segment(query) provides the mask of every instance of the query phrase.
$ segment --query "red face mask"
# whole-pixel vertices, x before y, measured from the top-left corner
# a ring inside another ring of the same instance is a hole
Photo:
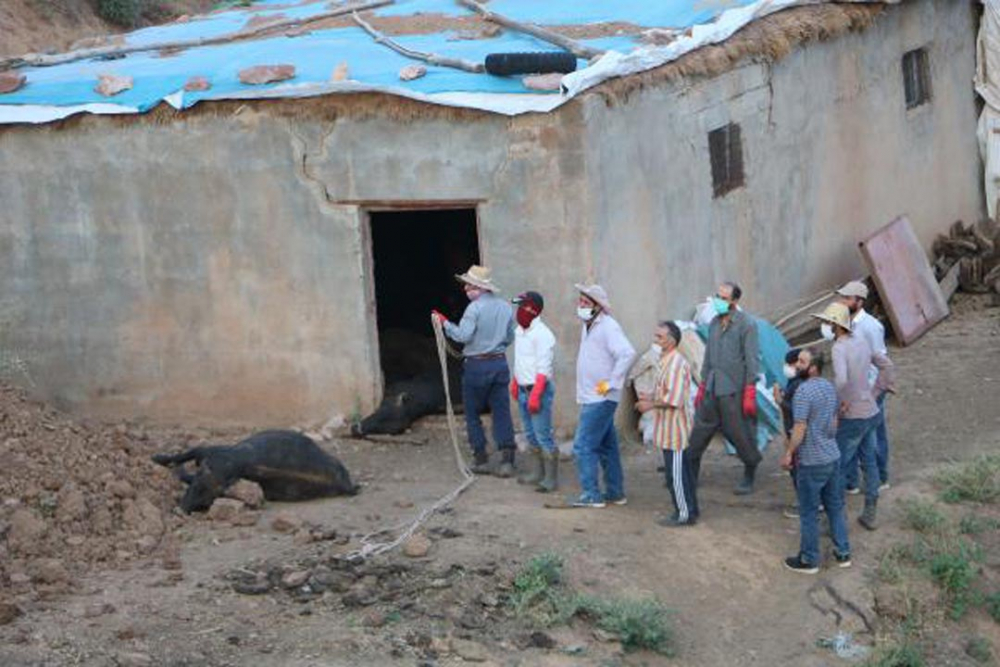
[[[516,312],[516,321],[522,328],[527,329],[539,313],[535,305],[531,303],[521,303]]]

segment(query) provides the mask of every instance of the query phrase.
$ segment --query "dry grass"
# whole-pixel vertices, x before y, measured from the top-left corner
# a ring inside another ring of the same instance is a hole
[[[609,106],[624,103],[634,93],[645,88],[683,80],[717,76],[732,69],[739,63],[745,60],[776,62],[787,56],[796,48],[807,43],[827,40],[851,31],[860,31],[870,27],[886,7],[882,4],[828,4],[824,5],[792,8],[763,18],[748,25],[721,44],[702,47],[658,68],[625,77],[612,79],[597,86],[589,92],[602,96]]]

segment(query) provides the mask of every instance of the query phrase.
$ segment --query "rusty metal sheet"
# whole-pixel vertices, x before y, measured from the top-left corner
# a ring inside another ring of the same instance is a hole
[[[859,244],[862,255],[868,266],[897,338],[902,345],[909,345],[950,314],[949,307],[935,278],[926,253],[920,244],[907,218],[903,216],[896,219]]]

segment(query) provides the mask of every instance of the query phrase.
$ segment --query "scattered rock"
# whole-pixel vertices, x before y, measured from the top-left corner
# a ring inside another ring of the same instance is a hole
[[[108,482],[106,487],[109,493],[119,498],[134,498],[136,494],[134,489],[131,484],[124,480],[119,480],[115,479]]]
[[[447,655],[452,652],[452,647],[451,640],[445,637],[434,636],[431,639],[429,646],[430,651],[431,651],[439,656]]]
[[[239,73],[239,80],[243,83],[249,85],[259,85],[287,80],[295,77],[296,73],[295,65],[285,64],[277,65],[259,65],[243,69]]]
[[[0,626],[6,625],[11,623],[23,614],[23,610],[15,604],[8,602],[0,602]]]
[[[453,651],[464,660],[470,662],[484,662],[489,658],[489,654],[483,645],[470,640],[455,638],[451,643]]]
[[[363,626],[373,628],[381,628],[386,624],[387,620],[386,615],[380,611],[376,610],[372,610],[365,614],[361,622]]]
[[[546,74],[526,76],[522,80],[523,85],[530,90],[549,91],[556,91],[560,90],[562,79],[564,75],[560,73],[549,73]]]
[[[225,495],[226,497],[240,501],[249,508],[254,509],[258,509],[264,505],[264,494],[260,485],[252,481],[241,479],[227,489]]]
[[[94,90],[99,94],[106,97],[110,97],[133,88],[133,78],[130,76],[122,76],[110,74],[100,74],[98,77],[98,84]]]
[[[70,576],[61,560],[53,558],[38,559],[32,563],[32,578],[36,581],[47,584],[52,584],[65,583],[70,580]]]
[[[260,512],[250,512],[242,511],[230,520],[230,522],[233,526],[244,527],[248,527],[256,525],[259,521],[260,517]]]
[[[262,577],[249,582],[241,581],[233,582],[232,587],[235,592],[246,595],[261,595],[270,591],[272,587],[271,583],[266,578]]]
[[[207,78],[202,76],[191,76],[183,87],[185,91],[191,92],[198,91],[206,91],[211,88],[211,84]]]
[[[129,500],[124,500],[123,520],[126,525],[143,535],[159,536],[165,531],[161,512],[148,498],[142,497],[133,502]]]
[[[231,498],[217,498],[212,504],[207,513],[207,518],[214,521],[225,522],[230,522],[239,515],[244,507],[244,503],[239,500]]]
[[[0,94],[4,94],[14,92],[20,89],[26,84],[27,78],[23,73],[12,71],[2,71],[0,74]]]
[[[313,537],[311,532],[308,528],[302,527],[293,535],[293,543],[297,545],[305,545],[313,542]]]
[[[145,653],[131,652],[122,652],[115,655],[115,662],[118,667],[148,667],[154,664],[151,656]]]
[[[407,557],[414,558],[421,558],[427,556],[433,543],[423,533],[415,533],[403,544],[403,552]]]
[[[340,62],[333,71],[331,77],[331,81],[336,82],[344,81],[348,79],[349,73],[348,63],[344,62]]]
[[[399,72],[399,79],[403,81],[411,81],[422,77],[426,75],[427,71],[426,67],[419,65],[409,65],[402,68]]]
[[[605,643],[617,642],[619,640],[618,636],[613,633],[607,631],[600,628],[594,628],[592,633],[595,639],[600,642]]]
[[[136,546],[139,553],[144,555],[148,555],[154,552],[159,543],[159,539],[150,535],[145,535],[136,540]]]
[[[548,650],[557,647],[557,642],[548,634],[541,631],[536,631],[531,633],[528,642],[529,646]]]
[[[83,519],[87,512],[86,498],[83,492],[73,483],[69,483],[62,488],[59,495],[56,517],[60,523],[68,523]]]
[[[89,605],[83,610],[83,618],[94,618],[113,613],[117,610],[111,603],[103,602],[105,603],[97,603]]]
[[[271,522],[272,529],[281,533],[291,533],[296,531],[303,526],[303,520],[290,512],[283,511],[275,515]]]
[[[13,551],[31,554],[35,551],[36,542],[46,531],[46,523],[34,511],[24,508],[18,508],[13,514],[10,520],[10,526],[8,536],[8,541]]]
[[[298,571],[290,572],[284,575],[281,580],[282,586],[289,589],[293,588],[297,588],[305,584],[309,579],[311,575],[311,571],[307,570],[300,570]]]

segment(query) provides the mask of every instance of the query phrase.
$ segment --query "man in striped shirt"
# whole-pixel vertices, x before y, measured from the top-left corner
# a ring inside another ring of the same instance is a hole
[[[653,442],[663,453],[667,482],[675,508],[675,514],[658,522],[664,526],[686,526],[696,524],[698,512],[690,460],[685,454],[692,425],[692,416],[689,409],[691,382],[691,367],[676,348],[682,336],[679,328],[673,321],[662,321],[654,331],[654,341],[662,350],[653,394],[640,397],[635,408],[642,413],[654,412]]]

